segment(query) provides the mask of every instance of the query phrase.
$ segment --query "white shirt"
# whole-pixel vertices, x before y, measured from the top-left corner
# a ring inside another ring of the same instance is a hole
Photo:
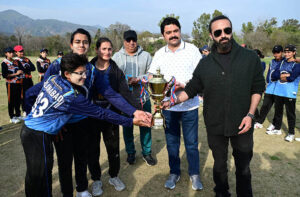
[[[168,81],[174,76],[177,82],[185,84],[190,80],[195,69],[199,62],[202,57],[200,53],[198,48],[192,44],[185,42],[181,40],[181,43],[178,49],[174,53],[166,46],[163,47],[156,52],[153,58],[152,62],[148,71],[150,73],[155,74],[157,69],[160,68],[160,73],[164,75],[164,78]],[[197,95],[195,97],[174,106],[169,109],[171,111],[189,111],[195,109],[199,107],[199,99]]]

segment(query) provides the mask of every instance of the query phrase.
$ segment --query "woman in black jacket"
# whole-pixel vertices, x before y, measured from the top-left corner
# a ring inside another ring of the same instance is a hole
[[[93,123],[93,128],[90,134],[89,140],[88,161],[88,165],[91,176],[93,180],[92,189],[92,193],[95,197],[102,194],[101,170],[99,162],[100,152],[100,142],[101,136],[100,131],[102,133],[108,156],[109,166],[109,175],[112,177],[109,179],[109,183],[114,186],[117,191],[121,191],[125,189],[124,183],[119,179],[118,174],[120,169],[119,142],[119,126],[103,121],[93,119],[91,122]],[[111,60],[112,54],[112,43],[108,38],[102,37],[97,40],[96,47],[97,56],[92,59],[91,63],[95,66],[97,70],[97,74],[102,75],[103,79],[109,80],[110,85],[113,89],[115,91],[123,96],[130,104],[139,109],[142,107],[136,105],[134,101],[129,90],[123,71],[119,69],[119,68],[113,60]],[[97,93],[97,91],[94,91],[93,98],[94,103],[103,107],[114,111],[120,113],[120,111],[113,107],[101,94]]]

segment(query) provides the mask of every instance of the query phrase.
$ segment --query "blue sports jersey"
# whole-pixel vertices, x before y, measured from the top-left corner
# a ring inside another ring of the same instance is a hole
[[[276,61],[275,59],[271,59],[273,60],[270,62],[269,68],[266,79],[267,83],[267,85],[265,93],[274,95],[274,91],[276,86],[277,81],[272,81],[271,78],[272,73],[277,69],[278,69],[283,62],[283,60],[279,61]]]
[[[296,62],[288,62],[285,60],[284,60],[280,67],[272,74],[272,79],[278,79],[277,83],[276,81],[276,86],[274,91],[274,95],[290,98],[296,99],[297,94],[298,90],[298,87],[300,79],[299,75],[300,73],[300,65],[295,63]],[[284,82],[280,81],[280,74],[282,74],[283,73],[289,73],[291,77],[287,77],[287,82]]]
[[[110,122],[114,124],[120,124],[126,126],[132,126],[132,118],[127,118],[109,110],[105,109],[93,104],[86,99],[82,94],[73,88],[69,82],[58,75],[55,75],[48,78],[48,80],[43,83],[43,86],[39,94],[31,111],[25,120],[25,125],[29,128],[36,130],[45,132],[49,134],[56,135],[61,128],[61,127],[65,125],[74,114],[82,115],[100,119]]]

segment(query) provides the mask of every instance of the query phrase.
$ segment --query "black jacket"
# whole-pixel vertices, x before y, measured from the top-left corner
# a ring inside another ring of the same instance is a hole
[[[109,79],[110,85],[114,91],[115,91],[124,97],[129,104],[138,109],[141,109],[141,104],[137,103],[135,98],[133,97],[131,92],[128,87],[127,81],[123,72],[117,65],[114,61],[110,59],[110,69],[108,75],[109,75]],[[96,68],[96,65],[97,57],[95,57],[90,61]],[[99,100],[99,95],[95,95],[98,94],[96,92],[98,91],[92,91],[96,93],[93,96],[93,100]],[[117,112],[120,112],[116,108],[112,106],[111,109]],[[105,98],[100,98],[103,99]],[[105,107],[107,106],[102,106]]]
[[[255,52],[244,48],[240,46],[233,40],[232,49],[230,53],[230,59],[229,68],[224,69],[218,58],[217,52],[215,47],[212,48],[212,52],[205,58],[200,61],[193,74],[193,78],[191,80],[186,86],[185,90],[190,99],[198,93],[204,93],[204,105],[203,114],[208,134],[217,135],[233,136],[240,132],[238,128],[242,120],[247,114],[250,107],[252,94],[257,93],[263,93],[265,86],[263,71],[260,60]],[[253,128],[249,132],[253,132]]]

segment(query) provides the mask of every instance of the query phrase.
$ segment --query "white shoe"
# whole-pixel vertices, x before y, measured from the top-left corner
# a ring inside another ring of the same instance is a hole
[[[125,184],[117,177],[113,177],[115,178],[110,178],[109,181],[110,184],[114,186],[117,191],[121,191],[125,189]]]
[[[276,129],[272,130],[268,130],[265,132],[269,135],[281,135],[282,134],[281,130],[277,130]]]
[[[263,128],[263,125],[257,122],[254,124],[254,129],[259,129]]]
[[[267,129],[267,131],[270,131],[275,129],[275,126],[272,124],[271,123]]]
[[[24,118],[27,116],[26,112],[24,111],[22,115]]]
[[[92,197],[92,195],[86,190],[82,192],[77,192],[76,195],[76,197]]]
[[[294,140],[294,135],[290,134],[288,134],[285,138],[286,141],[291,142]]]
[[[98,181],[94,181],[92,184],[92,195],[94,196],[98,196],[102,195],[103,192],[102,187],[102,181],[100,180],[96,180]]]
[[[16,124],[20,122],[20,120],[16,117],[12,117],[14,118],[10,119],[10,123]]]
[[[295,141],[299,141],[300,143],[300,138],[295,138]]]
[[[19,119],[17,120],[25,120],[26,117],[20,116],[15,118]]]

